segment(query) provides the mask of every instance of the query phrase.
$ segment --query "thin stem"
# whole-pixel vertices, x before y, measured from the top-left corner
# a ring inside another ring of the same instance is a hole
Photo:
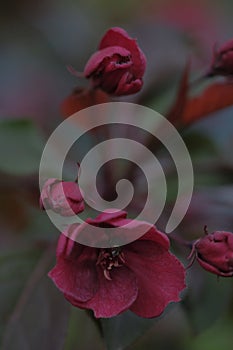
[[[170,233],[169,238],[171,239],[180,245],[186,247],[190,249],[192,249],[193,245],[193,241],[189,241],[185,240],[182,238],[176,235],[171,235]]]
[[[66,67],[69,72],[74,76],[80,79],[80,78],[84,78],[84,76],[83,72],[79,72],[74,69],[71,65],[67,65]]]

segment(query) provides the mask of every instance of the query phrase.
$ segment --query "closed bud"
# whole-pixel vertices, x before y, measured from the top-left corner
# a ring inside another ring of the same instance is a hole
[[[219,48],[217,50],[215,47],[214,51],[213,58],[210,70],[208,74],[208,76],[212,76],[219,75],[229,76],[233,75],[233,40],[231,40]]]
[[[61,181],[55,178],[51,178],[46,181],[41,192],[40,203],[40,207],[45,210],[50,209],[59,214],[63,216],[73,216],[83,211],[84,209],[84,202],[82,194],[80,189],[76,182],[69,182]]]
[[[191,255],[195,254],[195,256],[199,264],[206,270],[210,272],[220,276],[229,277],[233,276],[233,233],[229,232],[221,231],[217,231],[210,234],[208,234],[204,237],[199,239],[194,243],[193,248]]]

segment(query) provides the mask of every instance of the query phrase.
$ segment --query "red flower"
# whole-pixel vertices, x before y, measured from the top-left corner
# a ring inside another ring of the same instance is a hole
[[[230,40],[221,47],[219,49],[215,49],[211,66],[208,76],[221,75],[233,75],[233,40]]]
[[[62,234],[59,240],[57,248],[57,264],[49,273],[56,286],[63,292],[66,299],[75,306],[86,309],[93,309],[96,318],[102,317],[107,318],[115,316],[128,309],[140,316],[148,318],[159,316],[164,310],[168,303],[180,300],[179,294],[185,287],[184,279],[185,273],[183,266],[174,255],[169,252],[169,241],[166,235],[160,232],[154,227],[148,224],[148,232],[138,240],[124,246],[112,248],[98,248],[88,247],[75,242]],[[113,213],[104,212],[95,219],[88,219],[88,222],[95,226],[106,228],[107,227],[118,227],[133,221],[135,227],[139,226],[141,221],[126,219],[126,213],[122,211]],[[78,231],[81,232],[86,223],[79,225]]]
[[[109,94],[118,95],[126,95],[135,93],[139,91],[143,84],[142,78],[145,71],[146,63],[146,59],[143,53],[138,46],[136,40],[132,39],[123,29],[115,27],[108,30],[102,39],[99,46],[99,50],[91,56],[85,67],[84,72],[85,77],[91,78],[94,87],[98,87],[100,88]]]
[[[201,266],[206,270],[212,273],[216,274],[220,276],[229,277],[233,276],[233,235],[231,232],[217,231],[213,233],[208,234],[204,237],[199,239],[194,243],[192,251],[190,256],[194,255]]]
[[[79,188],[76,182],[69,182],[61,181],[55,178],[51,178],[46,181],[41,192],[40,201],[40,205],[41,209],[50,209],[59,214],[63,216],[72,216],[81,212],[84,210],[84,204],[83,197]]]

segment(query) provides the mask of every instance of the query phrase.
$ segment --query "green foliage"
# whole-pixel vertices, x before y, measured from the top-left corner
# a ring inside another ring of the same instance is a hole
[[[133,342],[139,337],[147,330],[153,326],[157,321],[158,323],[159,318],[151,319],[144,319],[137,316],[131,312],[127,311],[120,315],[110,319],[102,319],[101,322],[103,329],[103,333],[106,344],[108,350],[124,349]]]
[[[0,123],[0,170],[4,172],[16,175],[25,175],[32,174],[38,172],[41,155],[43,148],[44,142],[42,137],[38,131],[35,125],[30,121],[22,119],[23,120],[2,120]]]
[[[200,268],[196,272],[193,267],[189,275],[189,289],[187,294],[182,303],[192,326],[194,334],[197,334],[202,332],[209,327],[226,313],[230,304],[232,295],[233,287],[231,279],[227,278],[220,278],[207,272],[201,270]],[[200,275],[196,275],[198,271]]]
[[[233,342],[233,334],[232,330],[233,326],[233,320],[225,318],[226,319],[221,319],[214,323],[212,327],[202,333],[194,339],[188,344],[186,344],[186,349],[189,350],[217,350],[221,349],[228,350],[232,350]]]
[[[38,252],[34,250],[20,256],[10,256],[1,258],[0,272],[1,288],[1,311],[2,321],[1,325],[2,341],[2,350],[20,349],[25,350],[38,349],[51,349],[62,350],[64,342],[70,307],[48,278],[46,274],[50,264],[52,253],[51,249],[38,256]]]
[[[98,329],[94,323],[92,318],[90,316],[87,311],[82,310],[72,307],[71,314],[69,319],[68,330],[64,347],[64,350],[70,350],[79,349],[92,350],[94,345],[95,350],[104,350],[103,342],[98,331]]]
[[[39,251],[32,250],[26,251],[23,250],[19,251],[14,251],[1,253],[0,258],[0,312],[1,316],[0,321],[0,340],[3,334],[4,328],[9,319],[13,309],[15,306],[18,298],[23,289],[28,277],[32,271],[40,255]]]

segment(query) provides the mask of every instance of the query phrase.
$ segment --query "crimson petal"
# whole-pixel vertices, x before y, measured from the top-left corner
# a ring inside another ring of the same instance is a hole
[[[170,246],[170,242],[168,237],[167,235],[163,233],[158,230],[157,229],[157,228],[153,226],[153,227],[150,228],[147,233],[140,238],[140,240],[150,240],[161,245],[162,246],[167,250],[168,250]]]
[[[127,50],[127,48],[120,47],[111,45],[111,47],[108,47],[98,51],[93,54],[88,61],[84,69],[84,76],[89,77],[92,73],[96,71],[103,61],[104,60],[106,60],[106,58],[110,58],[114,55],[116,55],[124,57],[129,57],[131,56],[130,51]],[[123,63],[122,68],[124,68],[129,66],[133,63],[130,61],[126,63],[125,62],[125,66]],[[119,70],[120,66],[118,66]]]
[[[85,248],[85,246],[74,241],[74,240],[67,238],[69,237],[68,235],[71,230],[71,235],[72,233],[73,225],[69,226],[70,230],[64,232],[67,232],[67,235],[63,234],[62,233],[59,237],[57,246],[56,251],[56,256],[57,258],[62,257],[64,257],[71,260],[71,259],[75,259],[76,260],[82,253]]]
[[[113,220],[112,218],[111,223],[112,227],[123,227],[121,228],[123,229],[118,231],[122,234],[122,240],[127,241],[129,239],[133,241],[137,239],[138,240],[148,240],[157,243],[162,246],[167,250],[168,250],[170,246],[170,242],[169,239],[166,234],[165,234],[161,232],[153,225],[145,221],[141,221],[129,219],[124,218],[119,216]],[[146,232],[145,234],[140,237],[139,238],[139,233],[142,231]],[[124,226],[126,226],[127,224],[127,229],[124,230]]]
[[[133,304],[137,297],[138,292],[137,281],[135,275],[126,267],[114,268],[110,273],[112,280],[108,280],[104,277],[103,270],[100,268],[97,269],[99,282],[99,288],[94,297],[86,302],[81,302],[73,298],[69,298],[66,294],[65,296],[74,306],[86,309],[92,309],[96,318],[108,318],[113,317],[121,313],[129,308]]]
[[[129,50],[132,56],[132,60],[134,64],[133,63],[132,71],[136,77],[141,78],[143,75],[145,71],[146,65],[146,60],[145,56],[138,46],[136,40],[131,38],[127,33],[126,31],[121,28],[117,27],[115,27],[108,30],[102,39],[100,43],[99,48],[101,50],[108,47],[115,46],[119,46],[128,50]]]
[[[56,186],[61,186],[63,190],[66,197],[67,198],[77,201],[79,198],[80,202],[83,198],[82,194],[78,185],[74,182],[69,182],[63,181],[58,185]]]
[[[219,276],[226,277],[232,277],[233,275],[233,271],[222,271],[218,268],[205,261],[201,258],[197,257],[197,260],[201,266],[202,267],[206,270]]]
[[[145,241],[141,240],[128,245],[125,252],[126,264],[135,274],[138,280],[138,297],[130,309],[139,316],[149,318],[159,316],[164,310],[168,303],[180,300],[179,294],[185,287],[184,276],[185,278],[185,272],[184,268],[177,258],[161,246],[152,241]]]
[[[128,73],[130,72],[125,72],[121,78],[119,82],[116,90],[115,93],[116,97],[118,95],[124,95],[137,93],[142,88],[143,84],[143,83],[142,79],[134,79],[129,82],[128,81],[129,75],[132,75]]]
[[[98,288],[98,282],[97,275],[95,267],[95,263],[97,258],[97,253],[95,248],[84,247],[81,254],[77,250],[77,257],[75,260],[74,251],[72,253],[72,258],[68,258],[63,256],[58,257],[56,265],[48,274],[58,288],[60,290],[70,298],[74,298],[80,301],[85,302],[93,297],[96,292]],[[77,246],[81,246],[78,243]]]
[[[100,214],[94,219],[92,219],[90,218],[85,221],[89,223],[89,224],[96,225],[104,223],[108,223],[112,224],[112,222],[118,222],[118,220],[122,218],[126,218],[127,214],[127,212],[116,209],[108,209],[110,210],[106,210]]]

